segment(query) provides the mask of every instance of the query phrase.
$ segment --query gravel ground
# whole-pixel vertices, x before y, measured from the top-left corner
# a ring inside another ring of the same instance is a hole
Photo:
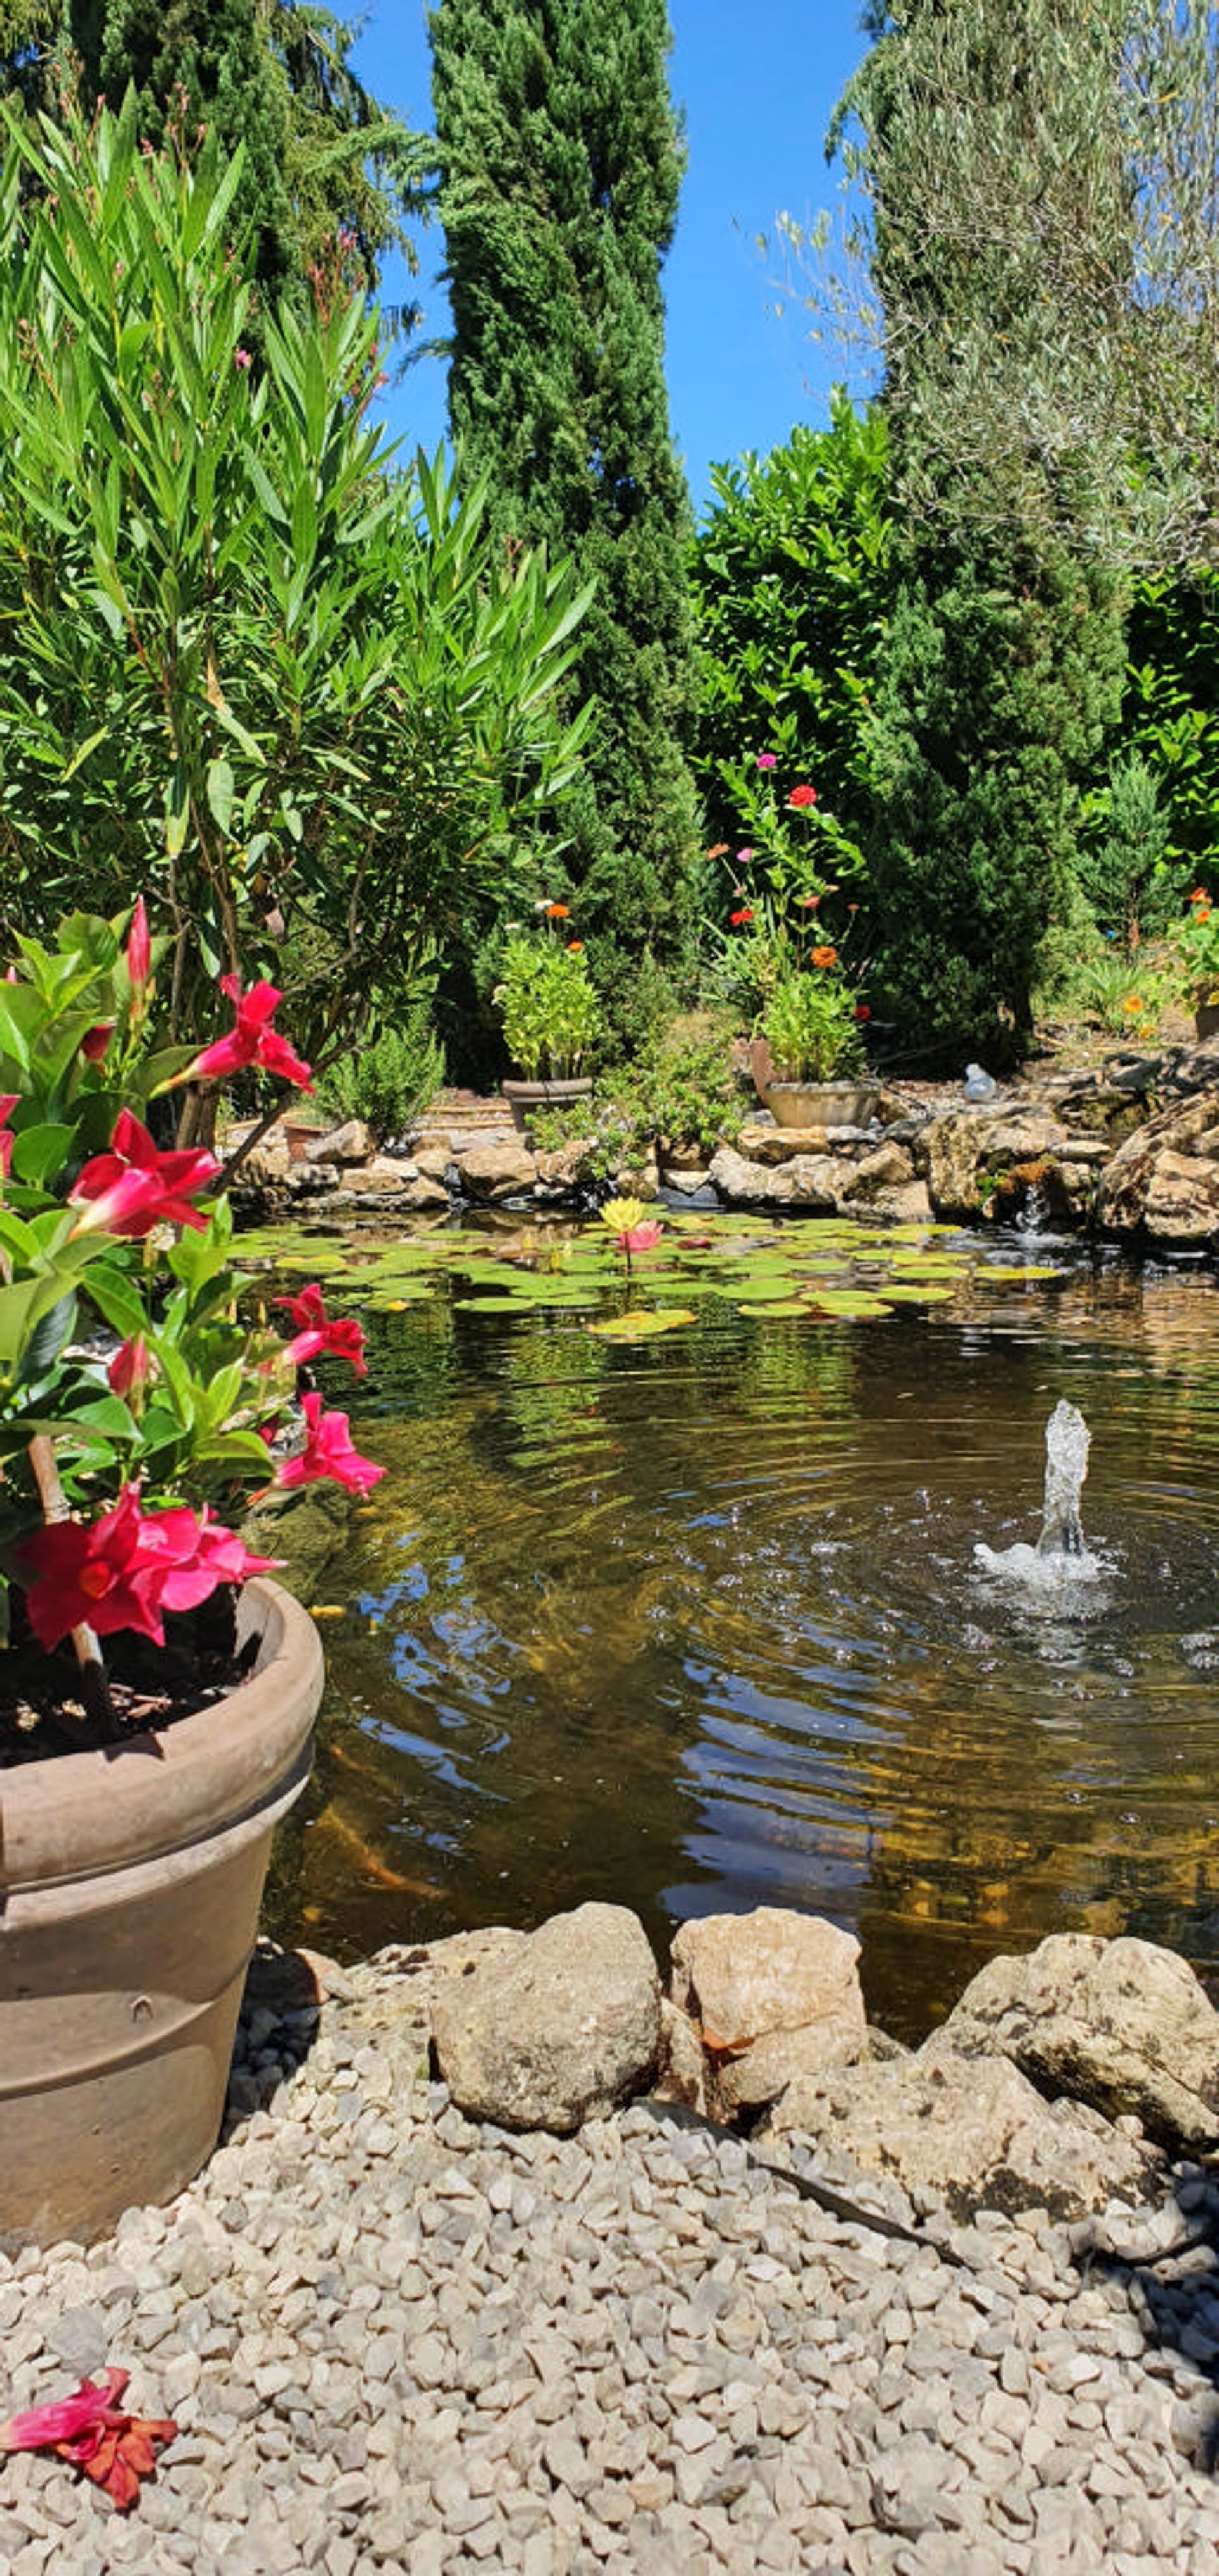
[[[888,2188],[876,2205],[918,2241],[844,2222],[759,2165],[747,2147],[641,2104],[568,2140],[468,2124],[426,2075],[403,1952],[333,1978],[322,2013],[260,2003],[243,2031],[228,2138],[198,2182],[165,2210],[131,2210],[104,2243],[0,2258],[0,2413],[59,2395],[108,2361],[131,2368],[130,2404],[178,2419],[179,2433],[129,2518],[57,2460],[28,2454],[0,2463],[0,2566],[11,2576],[105,2576],[112,2569],[227,2576],[520,2569],[528,2576],[818,2570],[822,2576],[1059,2576],[1219,2576],[1219,2490],[1209,2470],[1219,2359],[1219,2182],[1188,2168],[1166,2204],[1075,2230],[983,2212],[964,2230]]]

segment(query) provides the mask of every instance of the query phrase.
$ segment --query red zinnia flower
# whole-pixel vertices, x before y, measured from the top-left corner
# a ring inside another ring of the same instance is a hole
[[[584,943],[578,940],[571,940],[566,943],[567,953],[572,953],[579,954],[583,953]]]
[[[787,799],[789,806],[799,810],[809,808],[817,804],[817,792],[811,785],[796,785]]]
[[[307,1435],[304,1449],[278,1466],[274,1480],[276,1489],[328,1478],[357,1493],[366,1492],[386,1471],[357,1454],[350,1439],[348,1415],[339,1412],[323,1413],[321,1394],[312,1391],[301,1398],[306,1420]]]
[[[281,1357],[285,1363],[300,1366],[317,1356],[332,1355],[348,1359],[358,1374],[367,1374],[362,1328],[355,1319],[332,1319],[328,1317],[319,1284],[313,1283],[296,1296],[277,1299],[274,1304],[287,1310],[298,1330],[294,1338],[284,1347]]]
[[[749,907],[744,907],[730,914],[730,925],[736,927],[752,922],[755,917],[753,909]]]
[[[865,1003],[861,1003],[855,1008],[854,1016],[857,1022],[866,1022],[870,1020],[871,1014],[870,1007]]]
[[[288,1041],[270,1027],[271,1018],[283,996],[279,989],[264,981],[255,985],[243,997],[238,977],[228,974],[220,979],[220,988],[233,1003],[237,1017],[232,1032],[202,1049],[179,1080],[225,1076],[246,1066],[258,1065],[304,1090],[311,1091],[310,1067],[294,1051]]]
[[[74,1230],[76,1234],[99,1228],[133,1239],[143,1238],[160,1222],[179,1223],[203,1230],[208,1219],[189,1201],[220,1174],[221,1164],[206,1148],[160,1152],[146,1128],[125,1108],[115,1124],[110,1151],[86,1162],[69,1197],[69,1204],[85,1209]]]

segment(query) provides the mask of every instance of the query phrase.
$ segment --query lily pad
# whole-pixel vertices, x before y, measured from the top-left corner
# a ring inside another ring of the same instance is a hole
[[[603,1339],[628,1343],[653,1337],[694,1322],[696,1318],[691,1311],[678,1309],[655,1309],[630,1312],[620,1317],[604,1319],[587,1326],[589,1332]]]
[[[882,1296],[863,1288],[835,1289],[818,1288],[810,1294],[808,1302],[810,1308],[832,1317],[850,1320],[884,1316],[892,1311]]]
[[[934,1281],[922,1283],[888,1280],[883,1288],[883,1301],[887,1306],[902,1303],[926,1305],[950,1301],[955,1293],[953,1287]]]
[[[748,1317],[773,1318],[794,1318],[806,1321],[813,1320],[813,1309],[806,1300],[791,1298],[765,1302],[758,1300],[738,1305],[737,1312]]]
[[[986,1286],[1020,1284],[1027,1282],[1050,1280],[1061,1281],[1068,1275],[1062,1268],[1052,1265],[1031,1265],[1012,1267],[984,1264],[974,1271],[974,1283]]]

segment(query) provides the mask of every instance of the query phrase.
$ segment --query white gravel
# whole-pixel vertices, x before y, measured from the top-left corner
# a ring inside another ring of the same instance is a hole
[[[887,2214],[913,2224],[916,2243],[843,2222],[758,2165],[747,2148],[639,2105],[566,2141],[469,2125],[427,2078],[402,1952],[339,1976],[321,2014],[257,2012],[243,2033],[228,2140],[193,2187],[165,2210],[129,2210],[110,2240],[0,2259],[0,2413],[45,2401],[108,2361],[130,2368],[134,2408],[176,2417],[181,2430],[129,2518],[61,2463],[31,2454],[0,2462],[0,2566],[8,2576],[107,2576],[110,2569],[223,2576],[520,2569],[528,2576],[813,2570],[820,2576],[1219,2576],[1219,2493],[1209,2467],[1219,2365],[1219,2185],[1190,2168],[1162,2208],[1111,2214],[1110,2239],[1141,2264],[1084,2251],[1085,2232],[983,2212],[967,2231],[885,2193]]]

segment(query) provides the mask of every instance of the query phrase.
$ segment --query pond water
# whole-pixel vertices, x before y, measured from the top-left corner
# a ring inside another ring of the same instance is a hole
[[[825,1913],[860,1934],[869,2011],[900,2037],[919,2038],[988,1956],[1060,1929],[1135,1933],[1176,1946],[1204,1967],[1219,1962],[1219,1308],[1211,1268],[1143,1268],[1039,1243],[1031,1278],[1029,1245],[990,1236],[898,1248],[924,1295],[878,1312],[827,1312],[724,1271],[722,1219],[689,1297],[690,1321],[658,1338],[617,1344],[588,1329],[625,1306],[674,1305],[673,1280],[627,1293],[595,1227],[570,1302],[517,1303],[497,1293],[489,1251],[520,1252],[514,1235],[445,1236],[439,1272],[380,1281],[365,1298],[371,1375],[359,1385],[327,1371],[327,1398],[350,1409],[356,1442],[389,1468],[317,1588],[330,1670],[315,1779],[278,1852],[268,1929],[347,1957],[496,1920],[525,1927],[590,1897],[631,1904],[663,1953],[674,1924],[692,1914],[771,1903]],[[1089,1579],[1023,1589],[974,1557],[1038,1538],[1048,1416],[1061,1399],[1081,1408],[1093,1437],[1082,1506]],[[877,1275],[848,1232],[805,1223],[748,1230],[753,1246],[856,1284]],[[546,1276],[555,1238],[535,1229],[524,1254]],[[329,1298],[339,1312],[361,1302],[346,1280]]]

